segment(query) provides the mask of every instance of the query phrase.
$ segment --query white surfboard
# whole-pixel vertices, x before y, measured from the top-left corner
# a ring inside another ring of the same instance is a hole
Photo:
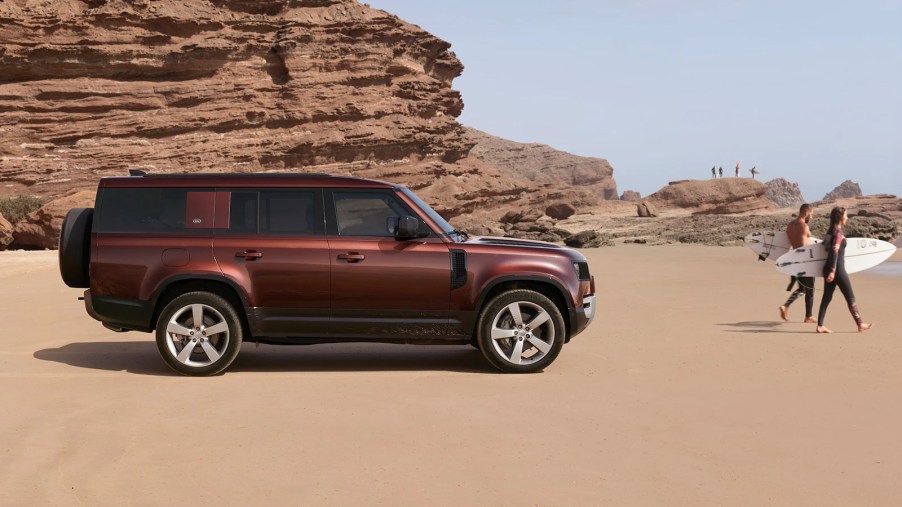
[[[791,249],[791,244],[785,231],[757,231],[747,235],[744,239],[745,243],[751,250],[757,254],[760,260],[768,259],[775,260],[786,253]],[[823,241],[812,237],[813,243],[820,243]]]
[[[851,274],[871,268],[878,265],[891,257],[896,252],[896,247],[892,244],[881,240],[866,238],[846,238],[846,244],[844,260],[846,271]],[[823,276],[823,270],[827,257],[827,250],[822,243],[793,250],[779,257],[776,261],[776,268],[783,273],[793,276],[804,276],[819,277]]]

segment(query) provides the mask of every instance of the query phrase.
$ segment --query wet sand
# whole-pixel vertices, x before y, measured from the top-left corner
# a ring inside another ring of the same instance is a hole
[[[78,290],[66,288],[58,278],[55,252],[0,252],[0,404],[6,412],[0,419],[2,505],[151,505],[191,503],[201,505],[301,504],[305,505],[893,505],[902,497],[902,347],[899,263],[886,266],[890,275],[868,272],[851,275],[862,313],[876,328],[860,335],[838,294],[826,318],[833,335],[816,335],[811,324],[802,324],[802,300],[790,308],[791,324],[779,321],[777,308],[786,298],[786,278],[743,247],[617,247],[586,251],[599,291],[600,314],[591,328],[567,345],[556,362],[545,373],[523,376],[496,374],[472,348],[352,344],[284,347],[246,345],[228,373],[214,378],[179,378],[164,365],[149,334],[108,332],[84,313]]]

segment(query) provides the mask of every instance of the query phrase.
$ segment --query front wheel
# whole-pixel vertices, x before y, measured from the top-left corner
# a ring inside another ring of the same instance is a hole
[[[477,339],[481,352],[492,365],[502,371],[512,373],[530,373],[540,371],[554,361],[562,348],[566,333],[563,317],[555,304],[548,297],[531,290],[519,289],[505,292],[491,300],[481,312],[477,326]]]
[[[226,369],[234,360],[239,352],[242,341],[242,329],[240,320],[233,306],[225,299],[215,294],[204,292],[192,292],[177,297],[166,305],[157,320],[156,333],[156,341],[159,351],[168,365],[178,373],[191,376],[206,376],[216,374]]]

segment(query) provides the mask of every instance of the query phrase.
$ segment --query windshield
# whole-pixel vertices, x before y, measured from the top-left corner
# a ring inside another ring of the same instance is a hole
[[[415,194],[405,187],[399,187],[400,191],[411,200],[423,211],[427,214],[429,218],[437,224],[441,229],[442,233],[447,235],[455,232],[454,227],[449,224],[446,220]]]

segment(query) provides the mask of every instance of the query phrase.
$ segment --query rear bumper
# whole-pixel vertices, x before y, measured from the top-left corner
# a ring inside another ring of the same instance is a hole
[[[583,306],[574,309],[573,319],[570,320],[573,324],[569,338],[572,338],[586,329],[594,319],[597,312],[596,303],[596,297],[593,295],[583,297]]]
[[[93,297],[90,290],[85,290],[84,295],[84,300],[87,313],[93,318],[111,327],[147,332],[151,332],[151,321],[153,317],[153,303],[126,298],[104,297]]]

